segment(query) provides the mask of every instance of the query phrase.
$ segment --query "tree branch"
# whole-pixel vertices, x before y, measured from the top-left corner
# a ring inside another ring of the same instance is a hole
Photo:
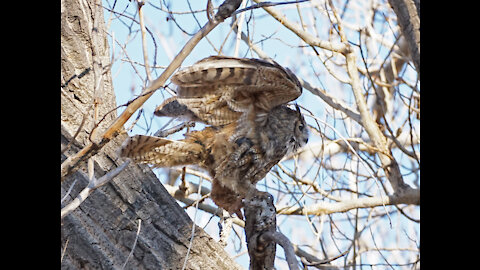
[[[87,199],[87,198],[93,191],[107,183],[119,174],[130,163],[129,159],[120,166],[109,172],[100,178],[98,179],[92,177],[88,185],[80,192],[78,196],[61,210],[61,217],[62,219],[67,215],[78,207],[81,203]]]
[[[360,123],[360,115],[353,109],[348,107],[347,105],[331,96],[326,92],[322,89],[313,86],[307,81],[298,76],[297,77],[303,88],[309,90],[312,94],[316,95],[322,99],[322,100],[333,108],[341,111],[356,122]],[[241,31],[241,39],[261,58],[268,61],[272,60],[265,52],[256,45],[252,43],[248,37]],[[238,27],[234,26],[233,29],[236,33],[239,31]]]
[[[361,124],[361,119],[360,114],[353,109],[348,107],[347,105],[331,96],[326,92],[323,90],[313,86],[308,82],[299,77],[298,78],[303,87],[308,90],[313,94],[318,96],[326,103],[333,108],[341,111],[344,113],[353,120]]]
[[[380,151],[377,152],[386,175],[395,193],[401,193],[411,188],[404,183],[398,164],[387,147],[387,140],[372,117],[368,109],[365,97],[362,92],[362,87],[360,81],[356,63],[356,57],[355,52],[350,48],[344,55],[346,59],[346,64],[347,72],[350,78],[350,82],[354,96],[361,118],[361,123],[374,144]],[[337,22],[339,33],[343,42],[347,48],[351,46],[348,41],[342,27],[342,21],[338,16],[335,8],[330,0],[328,0]]]
[[[255,191],[255,194],[248,194],[244,201],[245,223],[245,232],[248,251],[250,259],[250,270],[274,269],[274,264],[276,249],[276,243],[272,241],[261,241],[260,236],[266,233],[274,234],[276,231],[276,214],[275,207],[273,203],[273,196],[266,192]]]
[[[141,32],[142,48],[144,60],[144,64],[147,78],[149,82],[152,80],[149,63],[148,60],[148,55],[146,37],[146,32],[145,28],[143,12],[142,8],[145,3],[141,0],[137,0],[137,7],[139,18]]]
[[[389,3],[393,9],[397,16],[398,23],[407,42],[410,56],[415,66],[417,72],[420,77],[420,6],[413,0],[388,0]]]
[[[270,242],[274,242],[280,245],[284,249],[285,257],[286,255],[286,260],[290,270],[297,269],[298,269],[298,263],[295,257],[295,252],[292,244],[287,237],[280,232],[277,231],[273,232],[268,231],[266,232],[261,234],[258,239],[259,242],[264,244]]]
[[[318,47],[335,52],[341,53],[343,54],[348,52],[349,48],[345,44],[341,43],[335,43],[322,40],[318,38],[303,30],[301,26],[288,20],[285,16],[279,13],[275,8],[268,6],[263,6],[262,8],[283,25],[299,36],[303,40],[308,44],[314,46]],[[264,1],[258,0],[253,1],[260,4]]]
[[[400,195],[393,195],[387,196],[382,199],[381,197],[368,197],[334,203],[322,202],[302,207],[298,206],[291,206],[280,208],[277,212],[278,214],[291,215],[320,215],[345,212],[353,209],[362,208],[371,208],[386,205],[409,204],[420,205],[420,190],[416,189],[411,189]]]

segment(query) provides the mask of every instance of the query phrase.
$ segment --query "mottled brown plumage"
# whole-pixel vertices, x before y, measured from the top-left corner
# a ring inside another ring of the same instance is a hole
[[[165,100],[155,111],[156,116],[182,117],[186,119],[204,123],[208,125],[204,130],[187,133],[184,140],[175,141],[151,136],[137,135],[130,138],[122,145],[121,156],[132,158],[135,162],[148,163],[160,167],[167,167],[194,164],[208,171],[213,178],[211,197],[216,204],[230,212],[241,215],[242,200],[248,192],[256,190],[254,185],[265,176],[271,168],[281,160],[288,152],[292,152],[307,142],[308,134],[305,122],[298,108],[294,111],[284,104],[297,98],[302,92],[301,86],[294,74],[277,64],[257,59],[247,59],[218,56],[210,56],[174,74],[171,80],[177,87],[177,96]]]

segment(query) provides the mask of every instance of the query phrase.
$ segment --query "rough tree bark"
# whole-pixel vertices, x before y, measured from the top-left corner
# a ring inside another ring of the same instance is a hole
[[[192,221],[185,212],[168,193],[152,171],[146,166],[131,164],[111,181],[91,194],[78,208],[61,220],[61,237],[62,269],[121,269],[128,257],[125,269],[181,269],[187,252],[191,235]],[[100,1],[90,0],[61,0],[61,143],[62,149],[72,142],[61,158],[62,162],[87,144],[94,125],[94,100],[98,111],[97,122],[107,114],[102,123],[97,127],[98,133],[104,130],[116,116],[113,109],[116,107],[109,69],[109,52],[104,23],[103,12]],[[194,239],[185,269],[241,269],[216,242],[200,228],[196,226]],[[122,163],[117,157],[116,150],[127,135],[123,134],[115,138],[102,148],[93,158],[94,175],[98,178]],[[74,198],[89,182],[86,162],[80,169],[66,178],[61,184],[62,199],[71,187],[71,191],[63,203],[62,207]],[[140,219],[141,227],[133,253],[129,256],[136,237]],[[81,128],[77,136],[72,138],[80,126]]]
[[[286,236],[276,230],[276,209],[273,202],[273,197],[270,193],[258,191],[254,194],[247,195],[244,201],[245,221],[245,232],[248,251],[250,258],[249,270],[271,270],[275,269],[274,263],[276,252],[276,245],[279,244],[284,250],[288,266],[290,270],[298,270],[298,263],[296,259],[295,252],[292,244]]]
[[[266,242],[262,243],[259,239],[262,233],[268,232],[272,233],[276,232],[276,214],[275,207],[273,203],[273,198],[269,193],[263,192],[258,192],[257,195],[252,198],[245,199],[245,229],[246,239],[250,261],[250,269],[253,270],[274,269],[274,264],[276,249],[276,243],[272,242]]]
[[[398,22],[399,25],[408,45],[410,56],[412,60],[419,75],[420,75],[420,0],[389,0],[389,2],[397,16]]]

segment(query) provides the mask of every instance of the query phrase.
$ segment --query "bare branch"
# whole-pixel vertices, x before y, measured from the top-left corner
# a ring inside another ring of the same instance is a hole
[[[298,78],[304,88],[308,90],[312,93],[318,96],[329,105],[333,108],[341,111],[344,113],[353,120],[359,123],[361,123],[361,121],[360,114],[342,102],[336,99],[323,90],[313,86],[308,82],[302,79],[303,78]]]
[[[340,53],[347,53],[349,49],[345,44],[341,43],[335,43],[322,40],[316,37],[305,31],[303,31],[302,27],[297,24],[290,21],[285,16],[281,14],[272,7],[268,6],[264,6],[263,9],[269,13],[269,14],[283,25],[299,36],[303,40],[308,44],[314,46],[320,47],[320,48]],[[264,1],[258,0],[253,0],[259,4]]]
[[[137,0],[137,6],[139,18],[141,32],[142,48],[144,60],[144,64],[148,82],[151,82],[152,78],[150,70],[150,68],[148,60],[148,55],[146,37],[146,32],[145,28],[143,12],[142,8],[145,3],[141,0]]]
[[[404,35],[407,41],[410,54],[417,71],[420,76],[420,6],[416,4],[414,0],[390,0],[388,1],[397,15],[398,21]]]
[[[93,191],[107,183],[115,177],[122,171],[127,167],[130,162],[129,159],[120,166],[114,169],[97,180],[95,177],[91,179],[87,187],[84,188],[75,199],[66,206],[62,208],[61,213],[61,219],[67,215],[72,211],[76,209],[81,203],[87,199],[87,198]]]
[[[303,88],[309,90],[312,94],[316,95],[322,99],[326,103],[335,109],[344,112],[347,116],[351,118],[360,124],[360,115],[353,109],[348,106],[342,102],[336,99],[330,95],[324,90],[317,87],[312,86],[311,83],[298,76],[297,77],[301,84]],[[257,46],[251,42],[249,38],[241,31],[241,39],[261,58],[267,60],[273,60],[266,53]],[[238,31],[239,31],[238,27],[234,27],[233,29],[238,35]]]
[[[309,0],[297,0],[297,1],[277,2],[269,2],[271,1],[266,2],[262,2],[245,8],[244,6],[233,13],[232,16],[236,15],[236,14],[244,12],[250,10],[259,8],[275,6],[291,4],[298,4],[304,2],[311,1]]]
[[[263,233],[258,237],[258,241],[261,242],[274,242],[278,244],[283,247],[285,253],[286,259],[288,265],[290,270],[298,269],[298,263],[295,256],[295,252],[292,244],[287,237],[280,232],[276,231],[277,232],[268,232],[270,231]]]
[[[410,204],[419,205],[420,201],[420,191],[411,189],[399,195],[392,195],[388,196],[383,199],[380,197],[373,197],[361,198],[349,200],[345,200],[341,202],[334,203],[322,202],[302,207],[298,206],[280,208],[277,212],[278,214],[289,215],[320,215],[345,212],[353,209],[362,208],[370,208],[387,205]]]
[[[189,194],[198,193],[198,185],[188,182],[187,183],[188,187],[186,191],[181,190],[180,187],[177,187],[165,184],[164,185],[170,195],[179,201],[184,203],[187,205],[194,205],[196,201],[187,197]],[[198,203],[198,209],[217,216],[221,218],[223,217],[223,213],[222,209],[206,204],[202,203]],[[241,227],[245,227],[245,222],[237,217],[231,217],[233,223]],[[207,195],[211,192],[208,188],[202,187],[201,195],[203,196]]]
[[[399,167],[396,161],[390,153],[390,151],[387,146],[387,141],[385,137],[382,133],[377,124],[373,119],[368,109],[365,97],[363,94],[356,63],[356,58],[354,50],[349,49],[344,54],[346,61],[347,72],[350,77],[352,89],[361,118],[361,122],[370,138],[376,147],[380,149],[378,153],[387,177],[391,184],[394,191],[401,193],[411,188],[404,183]],[[328,0],[337,21],[340,36],[345,46],[349,47],[351,46],[348,41],[342,27],[341,28],[342,22],[337,13],[331,1],[332,0]]]

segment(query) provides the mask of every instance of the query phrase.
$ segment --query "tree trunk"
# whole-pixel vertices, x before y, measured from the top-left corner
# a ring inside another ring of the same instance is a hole
[[[110,182],[96,190],[76,209],[61,220],[61,235],[62,269],[121,269],[128,258],[125,269],[182,269],[191,237],[192,222],[186,213],[168,193],[161,183],[147,166],[131,164]],[[61,141],[62,149],[73,140],[71,144],[61,157],[62,162],[88,143],[90,134],[95,140],[95,133],[101,133],[115,118],[115,99],[109,69],[109,50],[105,30],[101,1],[89,0],[61,0]],[[196,226],[194,239],[188,258],[186,269],[241,269],[215,241],[200,228]],[[108,143],[93,158],[94,175],[98,178],[124,162],[117,159],[116,151],[127,134],[122,134]],[[89,181],[86,162],[80,169],[66,178],[61,185],[61,198],[73,187],[61,207],[76,197]],[[129,257],[137,235],[140,219],[141,227],[132,255]],[[98,127],[96,132],[91,131],[106,114],[108,114]],[[80,126],[80,132],[73,138]],[[85,114],[85,122],[81,124]]]

